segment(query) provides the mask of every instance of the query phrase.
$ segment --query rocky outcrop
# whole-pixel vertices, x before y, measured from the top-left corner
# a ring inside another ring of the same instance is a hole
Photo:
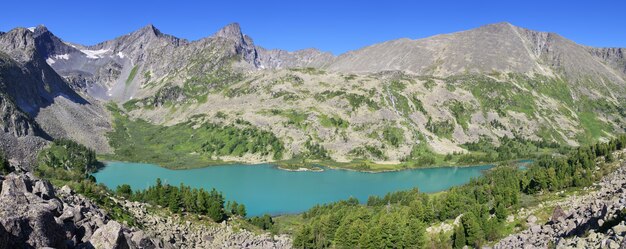
[[[82,196],[74,194],[67,186],[57,193],[48,181],[35,178],[30,173],[24,174],[18,174],[12,173],[2,178],[2,188],[0,194],[0,248],[41,248],[45,247],[62,248],[154,248],[154,243],[141,232],[125,227],[114,221],[111,221],[103,211]],[[134,242],[139,241],[142,246]]]
[[[80,95],[50,66],[51,62],[45,58],[53,53],[77,52],[78,50],[64,43],[59,39],[55,37],[44,27],[39,27],[33,31],[20,28],[14,29],[0,37],[0,151],[12,159],[24,169],[29,170],[33,164],[33,159],[45,141],[60,138],[69,138],[87,146],[101,153],[108,153],[110,150],[104,134],[110,130],[109,118],[103,106],[87,96]]]
[[[138,222],[146,231],[128,227],[109,218],[105,211],[101,210],[88,199],[73,192],[67,185],[57,191],[48,181],[35,178],[31,173],[21,174],[12,173],[4,177],[0,176],[1,183],[0,202],[0,248],[38,248],[51,247],[55,248],[108,249],[155,248],[291,248],[291,240],[286,235],[276,236],[265,234],[258,235],[248,231],[235,229],[226,223],[216,224],[210,221],[202,222],[188,222],[178,216],[162,216],[148,210],[150,205],[111,198],[133,214]]]
[[[519,233],[508,236],[496,244],[493,248],[546,248],[552,245],[558,248],[625,248],[619,245],[626,243],[626,224],[624,223],[626,203],[626,164],[622,162],[622,166],[598,183],[600,190],[576,199],[564,208],[570,209],[566,211],[559,207],[555,208],[551,220],[544,224],[530,224],[529,228]]]
[[[291,239],[284,235],[272,235],[268,233],[259,235],[253,233],[245,230],[235,231],[235,229],[226,222],[219,224],[213,224],[209,221],[200,223],[186,221],[180,217],[160,216],[147,211],[150,206],[146,204],[122,200],[117,200],[134,215],[136,219],[144,228],[149,237],[162,238],[158,245],[170,244],[174,247],[179,248],[291,248]]]

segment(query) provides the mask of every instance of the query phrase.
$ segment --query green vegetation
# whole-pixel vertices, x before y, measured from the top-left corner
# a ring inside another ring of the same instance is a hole
[[[288,119],[286,123],[286,125],[291,125],[301,129],[306,129],[308,126],[307,122],[306,122],[309,116],[309,113],[299,111],[294,109],[286,110],[273,109],[268,111],[264,110],[259,113],[266,114],[267,114],[284,117]]]
[[[424,81],[424,87],[429,90],[431,90],[435,85],[436,87],[436,83],[434,79],[434,78],[426,76],[422,76],[421,75],[420,80]]]
[[[314,97],[316,100],[321,102],[337,97],[342,96],[347,100],[351,107],[353,111],[354,111],[361,107],[361,106],[365,105],[371,110],[377,110],[381,107],[370,97],[355,93],[348,93],[344,91],[333,91],[327,90],[320,93],[315,94]]]
[[[176,85],[171,82],[166,81],[160,89],[156,92],[154,96],[148,97],[141,99],[135,99],[124,103],[124,108],[128,111],[140,108],[151,108],[163,106],[170,107],[183,104],[204,103],[208,100],[208,94],[224,91],[229,94],[228,90],[230,86],[244,79],[243,75],[230,69],[229,67],[212,70],[203,71],[195,76],[186,79],[182,86]],[[127,79],[127,84],[132,81],[131,76],[134,78],[136,71],[136,66],[129,77],[129,82]]]
[[[426,241],[425,232],[425,226],[407,207],[379,208],[371,208],[360,206],[358,200],[353,198],[338,202],[331,205],[317,206],[301,215],[309,221],[295,235],[293,245],[297,248],[326,248],[330,247],[341,248],[404,248],[423,247]]]
[[[425,142],[420,142],[420,143],[413,145],[412,149],[408,157],[403,159],[403,161],[408,162],[413,165],[424,167],[428,166],[432,166],[436,164],[441,161],[438,157],[428,146]]]
[[[117,160],[155,163],[166,167],[175,168],[201,167],[222,162],[218,161],[221,156],[242,156],[246,154],[255,154],[263,156],[270,156],[277,160],[283,157],[284,147],[281,141],[270,132],[257,129],[245,121],[239,120],[236,124],[226,125],[221,125],[192,120],[171,126],[165,126],[155,125],[140,119],[132,120],[114,106],[108,106],[114,117],[114,130],[108,134],[110,144],[116,154],[106,156],[106,158]]]
[[[550,78],[546,76],[538,75],[533,76],[532,78],[526,75],[514,73],[509,73],[508,75],[511,80],[529,89],[533,89],[537,92],[555,99],[561,101],[571,107],[574,103],[571,92],[570,87],[564,79],[560,78]]]
[[[372,158],[380,160],[386,160],[387,158],[383,151],[376,147],[371,145],[365,145],[363,146],[357,147],[351,150],[349,153],[351,155],[358,158]],[[370,170],[370,169],[369,165],[362,163],[361,163],[357,165],[357,169],[358,168],[366,170]]]
[[[299,72],[311,75],[321,75],[326,74],[326,72],[317,68],[311,67],[306,67],[304,68],[293,68],[289,69],[290,71]]]
[[[512,138],[504,137],[500,139],[500,145],[496,146],[490,141],[484,138],[474,143],[466,143],[461,146],[473,153],[460,155],[459,162],[470,164],[482,162],[489,162],[504,161],[516,159],[520,159],[535,158],[553,152],[563,152],[566,148],[555,142],[538,141],[519,138]]]
[[[0,153],[0,174],[7,174],[13,171],[13,170],[8,160],[5,155],[1,152]]]
[[[428,117],[428,120],[425,128],[439,137],[442,137],[450,139],[452,136],[453,131],[454,133],[454,123],[449,121],[450,120],[437,121],[433,121],[431,117]]]
[[[416,110],[421,112],[425,115],[427,115],[428,114],[424,107],[422,102],[417,96],[413,96],[411,99],[413,104],[414,105]]]
[[[403,144],[405,140],[404,135],[404,131],[401,129],[396,127],[390,126],[388,126],[383,129],[382,135],[383,133],[383,139],[390,144],[395,147],[399,147],[399,145]]]
[[[129,112],[140,108],[139,102],[140,104],[141,102],[141,100],[139,99],[133,99],[126,102],[122,105],[124,109],[125,110]]]
[[[133,192],[129,185],[122,185],[117,188],[116,193],[129,199],[135,201],[143,202],[168,208],[173,213],[180,213],[184,212],[205,215],[218,223],[226,219],[230,216],[237,216],[246,217],[245,205],[230,201],[226,207],[223,195],[215,189],[208,191],[201,189],[191,188],[182,184],[178,187],[162,183],[161,179],[157,179],[155,185],[141,191]]]
[[[130,85],[134,79],[137,73],[138,67],[139,66],[134,66],[131,70],[131,71],[128,77],[125,82],[126,86]]]
[[[182,88],[182,95],[187,99],[194,99],[201,103],[206,102],[206,97],[209,93],[218,92],[226,89],[235,83],[243,80],[243,75],[228,68],[220,68],[209,73],[199,74],[202,76],[195,76],[185,81],[185,82]],[[176,99],[170,99],[171,102]]]
[[[610,131],[613,129],[605,123],[597,119],[596,114],[590,111],[586,111],[578,114],[579,120],[581,125],[585,131],[588,137],[582,140],[589,141],[593,141],[599,138],[607,135],[604,131]]]
[[[451,247],[460,248],[464,246],[479,247],[506,235],[507,228],[506,217],[520,207],[522,195],[532,195],[543,192],[558,191],[574,187],[588,186],[594,181],[611,171],[611,164],[596,164],[596,158],[605,158],[605,162],[612,160],[609,153],[626,148],[626,134],[607,142],[571,150],[566,156],[544,156],[533,163],[526,172],[511,166],[499,166],[488,172],[482,177],[472,180],[466,185],[455,187],[444,193],[430,196],[415,189],[390,193],[381,198],[374,196],[369,198],[366,204],[362,205],[354,198],[348,200],[317,206],[302,214],[302,222],[295,228],[294,247],[299,248],[362,248]],[[459,216],[463,215],[459,226],[455,227],[452,236],[444,234],[435,235],[428,239],[424,231],[426,224],[446,222]]]
[[[403,82],[399,81],[391,81],[386,88],[388,101],[389,106],[393,108],[398,112],[405,116],[417,111],[427,114],[425,110],[421,101],[415,96],[408,97],[403,94],[403,92],[406,88],[406,86]]]
[[[133,226],[137,226],[133,216],[129,213],[119,204],[108,198],[112,193],[103,185],[96,184],[94,179],[90,174],[98,168],[100,164],[95,158],[95,153],[91,150],[73,141],[63,139],[54,141],[49,147],[40,151],[37,160],[37,167],[33,170],[37,176],[51,181],[56,187],[68,185],[78,193],[82,194],[96,203],[102,208],[106,210],[111,217],[116,220],[121,221]]]
[[[457,123],[465,130],[469,129],[468,128],[468,125],[470,121],[471,113],[473,112],[472,108],[466,107],[462,102],[455,100],[451,100],[453,101],[448,101],[447,104],[449,106],[450,110],[455,118]]]
[[[329,128],[337,128],[346,129],[349,125],[348,121],[344,120],[337,116],[334,116],[330,117],[326,115],[322,114],[319,114],[318,116],[320,124],[324,127]]]
[[[304,157],[310,159],[325,160],[329,160],[330,158],[328,152],[324,147],[319,144],[314,142],[309,138],[305,143],[305,147],[308,151],[308,153],[304,155]]]
[[[448,84],[460,86],[471,92],[475,98],[479,101],[483,111],[495,110],[501,116],[507,116],[506,111],[510,110],[526,114],[529,117],[533,117],[535,112],[538,109],[534,100],[536,98],[528,91],[518,88],[513,84],[504,82],[500,82],[483,75],[470,74],[468,75],[452,76],[445,79]]]
[[[79,181],[87,178],[101,165],[96,159],[96,155],[94,151],[82,145],[70,140],[62,139],[54,141],[51,146],[40,151],[37,158],[37,166],[35,171],[40,177],[69,181]]]
[[[266,214],[260,217],[253,217],[247,220],[250,222],[250,223],[264,230],[272,230],[275,224],[271,216]]]

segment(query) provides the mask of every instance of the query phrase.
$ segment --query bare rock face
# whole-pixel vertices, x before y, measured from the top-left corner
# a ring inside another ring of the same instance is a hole
[[[77,93],[51,66],[53,60],[48,56],[53,56],[61,58],[69,58],[69,53],[80,53],[77,49],[66,44],[51,34],[45,27],[41,26],[33,31],[26,29],[18,28],[0,36],[0,150],[12,160],[17,161],[24,170],[30,170],[37,152],[46,142],[56,138],[70,138],[105,154],[109,149],[103,134],[111,128],[104,108],[88,96],[83,96]]]
[[[143,232],[131,230],[115,221],[111,221],[106,214],[95,206],[87,199],[73,193],[67,186],[57,193],[48,181],[37,179],[30,174],[18,174],[12,173],[4,177],[0,194],[0,248],[106,248],[117,249],[140,248],[155,248],[151,238],[145,236]],[[133,238],[132,241],[126,238]]]
[[[3,228],[1,233],[3,238],[9,238],[0,244],[0,248],[17,248],[30,246],[38,248],[43,247],[66,248],[65,239],[62,227],[56,223],[55,218],[56,203],[45,201],[32,193],[33,187],[33,183],[29,177],[24,175],[12,175],[7,176],[2,183],[2,191],[0,195],[0,223]],[[39,182],[34,183],[40,185]]]

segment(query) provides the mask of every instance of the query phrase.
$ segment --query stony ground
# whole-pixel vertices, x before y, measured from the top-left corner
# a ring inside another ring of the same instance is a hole
[[[179,217],[173,217],[169,215],[159,215],[149,211],[149,205],[143,203],[120,200],[124,207],[134,215],[137,221],[143,226],[146,233],[151,237],[162,238],[163,242],[170,245],[175,248],[291,248],[291,239],[285,235],[275,236],[268,234],[257,235],[248,231],[235,229],[231,226],[225,223],[205,225],[200,222],[194,222],[184,221]]]
[[[155,248],[154,240],[144,235],[141,231],[125,227],[115,221],[109,219],[105,213],[87,199],[74,193],[66,186],[57,192],[48,181],[35,178],[31,173],[23,174],[13,173],[0,178],[2,182],[2,190],[0,194],[0,248],[121,248]]]
[[[597,184],[598,190],[582,196],[574,196],[560,202],[549,221],[543,224],[534,224],[538,219],[532,215],[528,217],[529,228],[516,234],[511,235],[503,239],[494,246],[494,248],[613,248],[626,248],[626,226],[622,210],[626,209],[626,162],[622,161],[620,167],[612,173],[606,176]]]
[[[291,240],[285,236],[258,235],[242,229],[236,230],[226,223],[220,224],[181,223],[180,219],[171,216],[163,217],[147,211],[147,205],[133,202],[122,201],[123,206],[135,215],[143,230],[127,226],[110,219],[107,213],[82,195],[74,193],[67,185],[57,190],[46,180],[37,179],[30,173],[13,173],[0,177],[1,190],[0,195],[0,248],[77,248],[86,249],[91,248],[106,249],[157,248],[291,248]]]

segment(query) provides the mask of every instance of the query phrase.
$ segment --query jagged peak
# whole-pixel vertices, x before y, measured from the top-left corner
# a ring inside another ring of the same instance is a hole
[[[160,36],[163,34],[152,24],[147,24],[138,30],[132,33],[132,34],[145,35],[149,35]]]
[[[48,28],[45,25],[41,24],[37,26],[36,26],[33,32],[38,33],[40,33],[49,32]]]
[[[10,30],[6,33],[4,34],[18,34],[27,35],[27,34],[32,36],[33,31],[29,30],[32,28],[17,27]]]
[[[222,28],[216,32],[213,36],[216,37],[221,37],[229,39],[242,40],[243,40],[244,37],[239,24],[235,22],[227,25]]]

